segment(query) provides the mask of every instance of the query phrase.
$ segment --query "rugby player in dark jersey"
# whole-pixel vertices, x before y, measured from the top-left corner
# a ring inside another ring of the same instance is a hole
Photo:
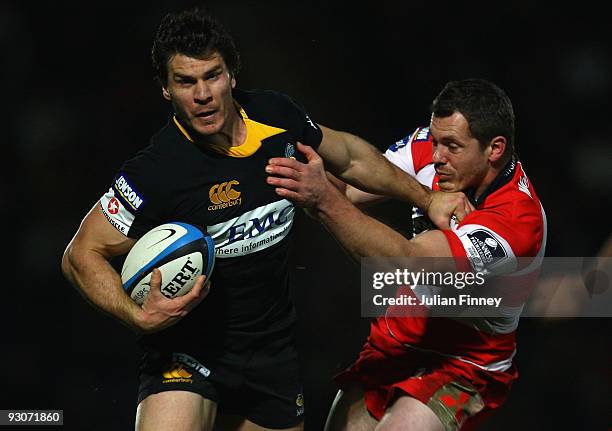
[[[317,125],[290,97],[271,91],[242,91],[235,88],[239,58],[232,39],[215,20],[194,10],[165,16],[158,30],[151,54],[164,98],[171,103],[175,114],[151,140],[149,145],[123,164],[110,188],[90,210],[65,252],[61,265],[66,276],[92,304],[141,334],[140,341],[144,354],[140,370],[136,426],[137,430],[211,430],[214,425],[223,430],[302,429],[304,412],[294,335],[295,314],[288,292],[288,254],[294,210],[292,202],[279,197],[267,182],[265,168],[270,157],[302,157],[294,150],[298,141],[315,148],[339,178],[370,192],[408,200],[426,210],[440,207],[439,220],[447,219],[454,211],[461,213],[465,204],[462,195],[432,197],[423,187],[383,158],[378,150],[356,136]],[[161,275],[156,269],[151,280],[151,292],[140,307],[124,293],[120,277],[109,263],[110,258],[126,254],[139,237],[157,225],[179,220],[200,226],[214,238],[217,260],[212,284],[200,277],[192,290],[184,296],[170,300],[161,294]]]

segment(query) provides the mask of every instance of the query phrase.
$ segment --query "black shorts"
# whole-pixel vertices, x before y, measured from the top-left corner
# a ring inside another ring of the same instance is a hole
[[[218,403],[218,413],[241,416],[262,427],[277,429],[294,427],[304,420],[304,405],[297,353],[293,343],[271,349],[234,353],[227,352],[213,357],[194,357],[187,353],[173,352],[162,353],[150,351],[145,354],[139,375],[138,404],[149,395],[165,391],[180,390],[193,392]]]

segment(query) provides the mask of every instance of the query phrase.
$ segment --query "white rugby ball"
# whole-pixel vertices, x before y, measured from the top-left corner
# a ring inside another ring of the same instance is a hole
[[[157,226],[138,239],[128,254],[123,264],[121,275],[123,286],[127,294],[138,304],[142,304],[150,289],[150,280],[153,268],[158,268],[161,272],[161,291],[168,299],[184,295],[192,289],[198,276],[203,273],[208,281],[214,268],[215,256],[214,242],[210,236],[206,235],[198,228],[190,224],[179,222],[174,222]]]

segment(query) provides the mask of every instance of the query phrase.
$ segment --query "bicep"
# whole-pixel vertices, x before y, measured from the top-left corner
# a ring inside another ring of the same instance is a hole
[[[326,165],[335,175],[346,170],[350,163],[351,159],[346,133],[334,130],[318,124],[318,125],[322,132],[322,140],[316,152],[322,157]]]
[[[69,247],[76,250],[88,252],[89,251],[97,253],[107,259],[127,253],[137,241],[126,236],[113,227],[107,219],[100,208],[100,204],[96,203],[83,220],[78,230]]]
[[[414,251],[411,254],[416,257],[453,257],[452,251],[448,240],[442,231],[438,230],[429,230],[418,235],[410,241]]]

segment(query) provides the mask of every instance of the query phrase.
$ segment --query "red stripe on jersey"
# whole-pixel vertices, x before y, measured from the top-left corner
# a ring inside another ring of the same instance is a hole
[[[464,272],[468,272],[473,270],[467,258],[467,254],[465,248],[456,234],[450,230],[443,230],[441,231],[445,236],[450,246],[453,257],[457,258],[459,259],[455,259],[455,264],[457,268],[457,271]]]

